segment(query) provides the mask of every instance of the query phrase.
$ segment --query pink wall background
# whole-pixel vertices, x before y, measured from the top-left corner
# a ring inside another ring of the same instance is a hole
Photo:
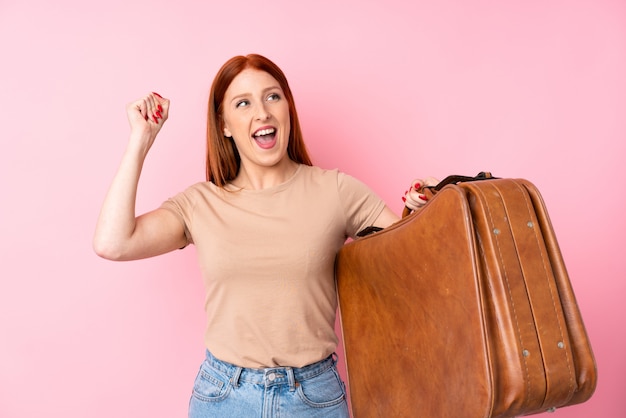
[[[586,404],[557,411],[555,417],[626,417],[625,257],[626,207],[623,184],[626,173],[626,3],[618,0],[542,1],[438,1],[363,0],[299,2],[291,1],[128,1],[86,2],[77,0],[39,1],[0,0],[0,191],[0,416],[9,418],[146,416],[177,417],[185,416],[191,385],[202,357],[202,288],[193,248],[150,260],[117,264],[96,258],[90,244],[99,206],[124,149],[128,133],[124,104],[154,89],[172,100],[171,115],[145,166],[137,210],[146,211],[194,181],[202,180],[206,99],[213,75],[225,60],[239,53],[259,52],[275,60],[286,73],[294,90],[307,143],[318,166],[338,167],[368,183],[399,213],[401,196],[412,178],[424,175],[473,174],[486,169],[501,177],[524,177],[537,184],[547,203],[597,358],[600,379],[595,396]]]

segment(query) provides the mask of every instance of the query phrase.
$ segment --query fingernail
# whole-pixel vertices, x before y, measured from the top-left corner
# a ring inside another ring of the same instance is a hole
[[[416,184],[413,186],[417,191],[421,186],[421,185],[418,181],[418,183],[414,183]]]
[[[158,111],[161,112],[163,111],[162,107],[159,103],[158,107]]]
[[[157,111],[156,113],[155,111],[155,114],[157,117],[162,119],[163,118],[160,112],[161,111]]]
[[[160,98],[163,98],[161,95],[155,92],[152,93],[154,94]]]
[[[405,202],[406,202],[406,197],[404,196],[402,196],[402,201]]]
[[[154,122],[158,124],[159,122],[156,116],[153,115],[152,117],[154,121]]]
[[[428,197],[425,195],[419,195],[419,198],[423,200],[428,201]]]

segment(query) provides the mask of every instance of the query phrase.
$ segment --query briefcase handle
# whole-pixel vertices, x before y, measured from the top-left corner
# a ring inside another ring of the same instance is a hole
[[[421,187],[418,191],[423,193],[430,198],[438,192],[444,187],[451,184],[456,184],[464,182],[480,181],[484,180],[495,179],[490,172],[481,172],[474,176],[452,175],[448,176],[442,180],[435,186],[425,186]],[[403,218],[409,215],[413,211],[405,206],[402,213]]]

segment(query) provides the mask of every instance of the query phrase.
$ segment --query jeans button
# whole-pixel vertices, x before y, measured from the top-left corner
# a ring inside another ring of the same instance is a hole
[[[267,377],[269,381],[274,381],[276,378],[276,374],[272,372],[273,373],[270,373]]]

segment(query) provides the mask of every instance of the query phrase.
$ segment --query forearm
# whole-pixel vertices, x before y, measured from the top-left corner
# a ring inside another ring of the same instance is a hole
[[[138,184],[147,151],[140,145],[141,141],[136,141],[131,137],[121,162],[104,200],[96,226],[93,245],[97,254],[103,257],[114,259],[119,258],[125,247],[132,239],[136,224],[136,216],[135,209]]]

